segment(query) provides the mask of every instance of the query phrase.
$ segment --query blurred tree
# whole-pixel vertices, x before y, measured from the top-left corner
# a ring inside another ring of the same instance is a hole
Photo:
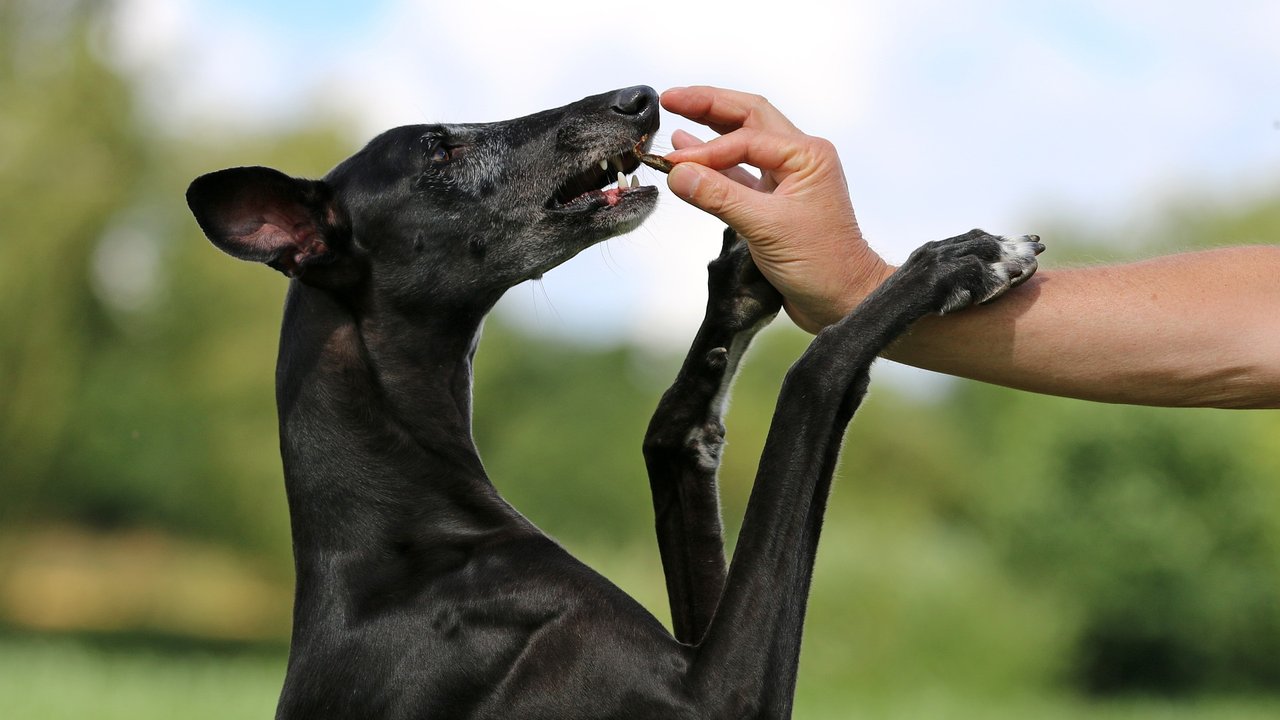
[[[289,546],[275,431],[272,371],[284,279],[268,270],[233,262],[216,252],[191,221],[182,196],[186,185],[197,173],[239,163],[273,163],[300,174],[319,174],[350,150],[332,123],[253,136],[178,136],[157,132],[138,111],[134,90],[101,56],[104,3],[0,0],[0,201],[0,473],[7,494],[1,525],[10,529],[37,521],[64,520],[96,528],[147,526],[224,542],[273,558],[280,574],[288,572]]]
[[[509,500],[549,532],[570,542],[601,543],[615,547],[651,533],[652,514],[640,445],[648,420],[648,406],[662,389],[654,385],[640,352],[629,348],[590,350],[516,335],[496,318],[489,320],[477,357],[476,378],[475,434],[488,472]],[[661,359],[659,365],[675,369],[669,358]]]
[[[1072,681],[1092,692],[1274,689],[1280,681],[1280,451],[1275,442],[1280,423],[1275,413],[1161,409],[1102,405],[1028,395],[976,384],[963,384],[948,404],[948,415],[963,435],[969,458],[962,473],[972,485],[956,507],[967,506],[1014,576],[1048,590],[1068,604],[1079,622],[1070,673]],[[1140,236],[1142,252],[1164,252],[1243,243],[1273,243],[1280,239],[1280,202],[1266,200],[1241,207],[1211,209],[1202,202],[1171,203],[1165,216]],[[1115,256],[1116,248],[1135,247],[1131,242],[1075,244],[1077,255]]]
[[[1101,408],[1076,401],[1032,397],[988,387],[964,386],[951,409],[954,417],[982,418],[982,423],[959,423],[974,446],[971,502],[981,524],[1015,576],[1050,589],[1076,612],[1080,620],[1071,677],[1092,692],[1268,689],[1280,681],[1280,507],[1273,418],[1263,414],[1122,407]]]
[[[0,460],[7,498],[3,513],[20,513],[46,479],[56,459],[76,438],[67,435],[68,422],[74,415],[87,361],[109,329],[88,281],[94,248],[116,211],[135,187],[142,167],[143,147],[132,121],[128,88],[91,53],[88,40],[95,3],[0,0],[0,143],[0,319]]]

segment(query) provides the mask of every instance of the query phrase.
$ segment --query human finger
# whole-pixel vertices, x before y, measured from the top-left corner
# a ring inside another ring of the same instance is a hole
[[[773,190],[773,184],[757,177],[737,164],[732,167],[723,169],[720,172],[731,179],[750,188],[767,192]],[[676,130],[672,135],[673,147],[677,150],[706,144],[703,140],[683,130]]]
[[[779,132],[799,132],[793,124],[763,96],[731,90],[706,86],[689,87],[669,89],[660,96],[661,105],[667,110],[709,127],[721,134],[726,134],[741,127],[748,127]]]
[[[715,216],[740,232],[749,235],[761,225],[772,200],[772,196],[754,190],[708,167],[694,163],[683,163],[675,166],[668,176],[668,187],[681,199]]]
[[[741,164],[751,165],[773,176],[778,183],[802,168],[812,160],[803,141],[807,136],[780,135],[747,128],[742,128],[700,144],[694,144],[678,149],[665,157],[674,164],[691,162],[718,170],[725,170]]]
[[[674,149],[678,150],[689,147],[705,144],[702,139],[682,129],[676,129],[672,134],[671,138]]]

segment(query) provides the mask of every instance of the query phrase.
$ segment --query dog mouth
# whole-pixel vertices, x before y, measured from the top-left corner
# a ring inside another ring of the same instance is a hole
[[[587,168],[563,181],[555,190],[545,205],[549,211],[577,211],[613,207],[625,202],[628,197],[635,194],[649,194],[656,189],[652,186],[641,185],[638,176],[632,175],[642,163],[637,153],[643,152],[648,140],[647,135],[638,142],[613,154],[595,159]]]

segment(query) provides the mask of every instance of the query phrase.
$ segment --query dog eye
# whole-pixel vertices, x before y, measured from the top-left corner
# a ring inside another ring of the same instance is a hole
[[[445,165],[456,158],[456,147],[446,144],[444,136],[440,133],[430,132],[420,137],[419,141],[423,155],[433,166]]]

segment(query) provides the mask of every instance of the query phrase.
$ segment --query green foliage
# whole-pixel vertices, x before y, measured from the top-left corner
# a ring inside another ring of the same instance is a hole
[[[976,452],[972,461],[975,484],[968,507],[1013,574],[1052,591],[1070,605],[1080,621],[1072,672],[1083,687],[1102,692],[1137,688],[1171,692],[1207,688],[1274,687],[1280,673],[1280,488],[1275,487],[1274,414],[1097,406],[969,385],[958,394],[951,411]],[[963,417],[982,417],[983,423],[961,422]]]
[[[0,218],[0,378],[0,454],[6,499],[0,517],[9,525],[60,518],[101,528],[142,525],[225,541],[257,554],[275,554],[282,575],[288,571],[287,527],[275,435],[272,376],[283,280],[268,270],[224,261],[191,222],[182,193],[197,173],[238,162],[277,163],[296,172],[318,174],[344,154],[333,129],[317,128],[284,137],[236,137],[210,143],[147,137],[135,114],[131,88],[91,51],[94,4],[68,3],[54,10],[39,3],[5,2],[0,8],[0,134]]]
[[[643,410],[662,389],[653,383],[642,354],[632,349],[588,350],[519,336],[492,319],[486,328],[476,360],[476,398],[474,432],[487,469],[501,491],[518,508],[551,534],[570,542],[624,544],[647,533],[652,526],[652,512],[640,449],[648,418]],[[674,374],[674,365],[668,357],[659,362]]]
[[[75,398],[86,357],[95,351],[105,320],[86,283],[93,246],[136,182],[145,154],[131,119],[128,94],[122,82],[91,55],[86,38],[87,17],[75,13],[67,24],[54,23],[33,4],[6,2],[0,6],[0,145],[0,276],[0,441],[12,503],[21,508],[69,441],[63,429],[77,411]]]

